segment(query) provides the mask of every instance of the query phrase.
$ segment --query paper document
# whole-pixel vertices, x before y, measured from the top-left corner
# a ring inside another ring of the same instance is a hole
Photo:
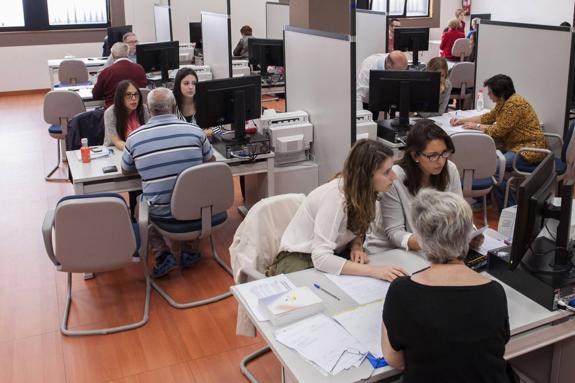
[[[484,240],[482,244],[479,248],[474,248],[477,252],[483,255],[487,255],[487,253],[491,250],[507,246],[507,245],[504,241],[505,237],[501,234],[492,229],[488,228],[483,232],[484,236]]]
[[[259,304],[259,299],[289,291],[297,287],[283,274],[247,283],[236,285],[235,287],[238,292],[245,300],[251,312],[253,312],[258,321],[264,321],[269,319],[263,308]]]
[[[360,365],[368,351],[339,324],[331,318],[321,313],[282,328],[275,331],[274,335],[279,342],[296,351],[307,360],[315,365],[323,374],[336,374],[348,368]]]
[[[355,338],[359,341],[361,345],[367,349],[371,354],[377,358],[382,358],[383,354],[381,344],[381,331],[383,307],[383,301],[380,300],[334,315],[334,319],[339,323]]]
[[[486,226],[483,226],[483,227],[474,231],[471,235],[471,240],[479,235],[484,233],[490,227]]]
[[[378,300],[384,299],[387,293],[390,283],[382,280],[368,277],[341,275],[326,274],[326,277],[329,279],[360,305],[366,304]]]

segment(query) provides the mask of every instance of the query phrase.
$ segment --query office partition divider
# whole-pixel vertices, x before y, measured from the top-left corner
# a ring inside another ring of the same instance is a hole
[[[314,127],[313,155],[319,169],[319,183],[322,184],[330,179],[343,168],[344,161],[356,135],[355,74],[355,45],[349,35],[286,26],[284,33],[285,65],[286,73],[286,111],[302,110],[307,112]]]
[[[231,63],[230,32],[229,17],[225,14],[206,12],[201,12],[204,64],[210,66],[214,79],[225,78],[231,77]]]
[[[501,22],[482,20],[478,31],[478,47],[476,65],[476,89],[482,86],[485,80],[497,74],[506,74],[512,78],[517,93],[525,97],[534,108],[546,132],[563,135],[568,123],[568,115],[571,96],[568,91],[572,82],[573,70],[571,61],[573,56],[572,45],[573,34],[567,28],[538,25]],[[485,108],[491,108],[495,105],[485,96]]]
[[[364,59],[373,54],[386,52],[387,42],[386,34],[387,32],[387,17],[385,12],[373,11],[370,10],[356,9],[356,71],[359,71],[359,68]]]
[[[283,39],[283,34],[284,26],[289,25],[289,4],[278,3],[272,2],[266,2],[266,37],[269,39]]]
[[[155,34],[156,42],[172,41],[172,36],[171,17],[170,6],[158,5],[154,5],[154,20]]]

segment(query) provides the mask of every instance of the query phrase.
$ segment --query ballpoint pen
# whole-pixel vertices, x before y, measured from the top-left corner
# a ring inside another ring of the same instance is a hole
[[[340,298],[338,297],[334,294],[326,290],[319,285],[320,284],[314,283],[314,287],[320,290],[337,300],[340,301]]]

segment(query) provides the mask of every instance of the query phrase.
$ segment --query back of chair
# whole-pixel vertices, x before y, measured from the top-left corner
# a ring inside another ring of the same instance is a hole
[[[127,205],[120,195],[112,193],[105,193],[81,196],[68,196],[60,200],[56,206],[54,219],[55,241],[55,257],[60,265],[59,270],[67,272],[99,272],[117,269],[130,264],[137,249],[137,242]]]
[[[462,89],[474,87],[475,83],[475,64],[471,62],[461,62],[455,64],[450,71],[449,78],[453,88],[456,89],[462,88]]]
[[[171,201],[171,206],[172,214],[175,219],[183,221],[204,219],[206,224],[211,221],[211,216],[224,212],[233,205],[234,197],[234,191],[232,174],[228,165],[220,162],[210,162],[188,168],[180,173],[176,181]]]
[[[89,76],[85,63],[81,60],[73,59],[68,60],[63,60],[60,65],[58,69],[58,78],[60,83],[64,85],[74,85],[88,82]]]
[[[78,114],[86,111],[84,104],[78,93],[71,91],[49,91],[44,98],[43,110],[44,114],[44,119],[48,124],[61,125],[63,135],[67,135],[67,126],[70,119]]]
[[[147,97],[149,93],[151,90],[148,88],[139,88],[142,98],[143,103],[146,105],[147,105]]]
[[[469,56],[471,53],[471,44],[469,39],[465,38],[460,38],[455,41],[453,46],[452,49],[452,55],[460,57],[460,61],[464,61],[465,57]]]
[[[451,138],[455,148],[455,152],[450,159],[457,167],[459,174],[463,181],[463,190],[464,196],[472,190],[473,180],[489,178],[495,175],[497,163],[497,158],[495,142],[490,136],[476,132],[462,132],[451,135]]]

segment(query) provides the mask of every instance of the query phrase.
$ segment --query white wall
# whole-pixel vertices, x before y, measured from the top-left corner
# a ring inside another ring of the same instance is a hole
[[[558,25],[564,21],[572,23],[575,0],[472,0],[471,13],[491,13],[492,20],[547,25]]]
[[[153,0],[124,0],[126,25],[132,25],[134,33],[137,35],[139,42],[151,42],[155,41],[154,16],[154,4],[161,4],[161,1]]]
[[[172,14],[172,28],[174,40],[177,40],[181,42],[189,42],[189,22],[199,22],[201,19],[201,11],[211,12],[224,14],[227,13],[227,4],[226,0],[171,0]],[[244,0],[236,0],[239,1],[246,1]]]
[[[255,37],[262,38],[266,38],[266,2],[279,2],[276,0],[231,0],[231,22],[232,44],[232,48],[236,45],[237,41],[241,38],[240,29],[243,25],[247,25],[251,26]]]

